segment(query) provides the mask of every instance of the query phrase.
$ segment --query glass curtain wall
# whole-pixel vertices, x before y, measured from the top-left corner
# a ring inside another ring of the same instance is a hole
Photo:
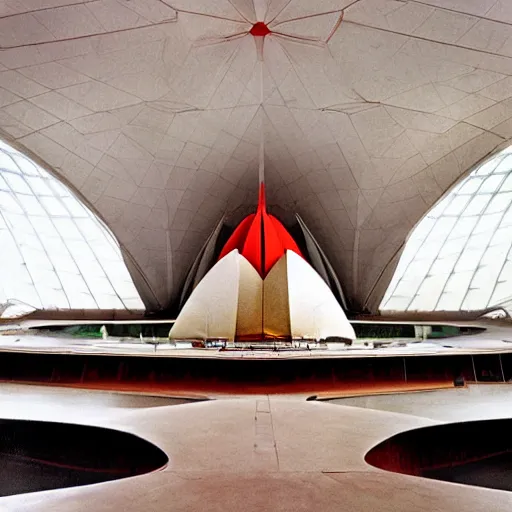
[[[145,309],[124,262],[119,245],[107,227],[65,186],[50,174],[18,151],[0,141],[0,316],[16,316],[35,309]]]
[[[379,309],[385,311],[473,311],[498,306],[508,309],[512,301],[512,147],[509,147],[481,165],[451,190],[420,222],[409,237],[392,280]]]

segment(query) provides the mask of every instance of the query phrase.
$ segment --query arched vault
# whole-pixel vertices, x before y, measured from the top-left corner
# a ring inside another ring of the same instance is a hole
[[[158,0],[43,0],[0,5],[0,130],[3,137],[38,156],[46,165],[72,185],[102,216],[145,277],[161,308],[175,301],[189,265],[222,215],[253,204],[257,196],[259,153],[263,147],[269,207],[301,215],[335,266],[352,307],[377,307],[394,265],[389,265],[411,228],[457,179],[512,135],[512,5],[508,0],[468,2],[457,0]]]

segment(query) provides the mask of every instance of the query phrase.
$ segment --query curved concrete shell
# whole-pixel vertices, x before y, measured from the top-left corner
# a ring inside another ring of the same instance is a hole
[[[289,341],[298,339],[319,340],[334,337],[350,340],[356,339],[354,330],[328,285],[314,269],[300,256],[288,249],[264,279],[246,258],[235,249],[215,264],[193,291],[176,320],[169,335],[172,340],[193,340],[222,339],[228,341],[262,341],[266,339],[278,339]]]
[[[192,292],[188,300],[183,307],[170,332],[170,338],[175,339],[198,339],[219,338],[233,341],[236,333],[239,296],[240,270],[240,257],[238,251],[234,250],[215,265],[211,269]]]
[[[37,4],[14,2],[0,6],[0,136],[28,154],[76,190],[106,222],[144,276],[154,310],[176,302],[190,264],[223,214],[238,219],[253,203],[259,181],[259,154],[263,154],[269,208],[287,216],[301,215],[338,273],[351,308],[377,309],[409,231],[438,199],[479,161],[512,137],[512,6],[503,1],[466,2],[451,0],[396,1],[390,0],[164,0],[98,0],[87,2],[40,0]]]

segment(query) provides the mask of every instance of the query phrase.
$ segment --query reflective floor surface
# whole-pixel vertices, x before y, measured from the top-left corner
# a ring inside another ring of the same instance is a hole
[[[490,420],[470,421],[440,424],[414,429],[399,433],[373,447],[365,456],[365,460],[373,466],[384,470],[402,474],[431,478],[439,480],[508,491],[512,490],[512,441],[509,433],[512,428],[512,419],[488,419]]]
[[[0,421],[0,496],[4,496],[87,485],[141,475],[163,468],[169,462],[165,453],[154,445],[135,435],[111,429],[66,423],[28,420],[4,419]]]
[[[444,422],[464,421],[512,417],[512,384],[478,384],[465,387],[414,393],[386,394],[354,397],[329,400],[330,404],[363,408],[378,411],[383,411],[421,417]]]
[[[512,386],[484,385],[463,390],[439,391],[429,395],[430,404],[421,394],[401,395],[420,399],[419,406],[397,412],[304,400],[304,396],[258,395],[156,407],[132,407],[98,402],[96,406],[84,408],[70,401],[56,408],[60,394],[71,391],[91,396],[97,392],[1,384],[0,410],[3,417],[95,425],[132,433],[152,443],[165,453],[170,462],[162,470],[130,478],[91,485],[0,498],[0,510],[46,512],[79,512],[123,510],[127,512],[194,511],[205,510],[223,512],[228,510],[293,512],[310,510],[364,512],[375,509],[380,512],[485,511],[512,511],[512,492],[468,486],[384,471],[365,462],[365,454],[373,447],[396,434],[409,430],[454,421],[438,417],[439,406],[446,398],[457,415],[456,421],[471,420],[488,395],[493,401],[494,389],[506,403],[512,395]],[[510,418],[510,408],[505,405],[491,411],[493,417]],[[39,395],[36,402],[26,397],[26,392],[33,395],[35,389]],[[416,415],[420,406],[424,415]]]

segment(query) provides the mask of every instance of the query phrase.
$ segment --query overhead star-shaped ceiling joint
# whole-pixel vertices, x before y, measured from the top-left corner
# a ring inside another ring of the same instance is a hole
[[[203,19],[197,25],[188,18],[187,24],[195,29],[189,31],[195,43],[202,46],[222,42],[227,42],[245,35],[251,35],[257,38],[264,38],[269,35],[315,46],[325,46],[341,24],[346,1],[342,1],[340,7],[333,10],[331,5],[325,6],[323,2],[308,4],[299,8],[294,4],[295,0],[283,1],[281,7],[276,9],[270,2],[263,9],[259,0],[244,0],[242,8],[238,1],[232,0],[213,9],[211,0],[196,0],[192,7],[189,0],[173,0],[168,3],[178,14],[195,15]],[[204,17],[210,18],[211,23],[204,23]],[[309,19],[313,20],[309,26],[305,21]],[[215,35],[217,29],[219,33]]]
[[[249,33],[255,37],[264,37],[267,35],[271,33],[271,31],[268,27],[264,22],[256,22],[252,27]]]

